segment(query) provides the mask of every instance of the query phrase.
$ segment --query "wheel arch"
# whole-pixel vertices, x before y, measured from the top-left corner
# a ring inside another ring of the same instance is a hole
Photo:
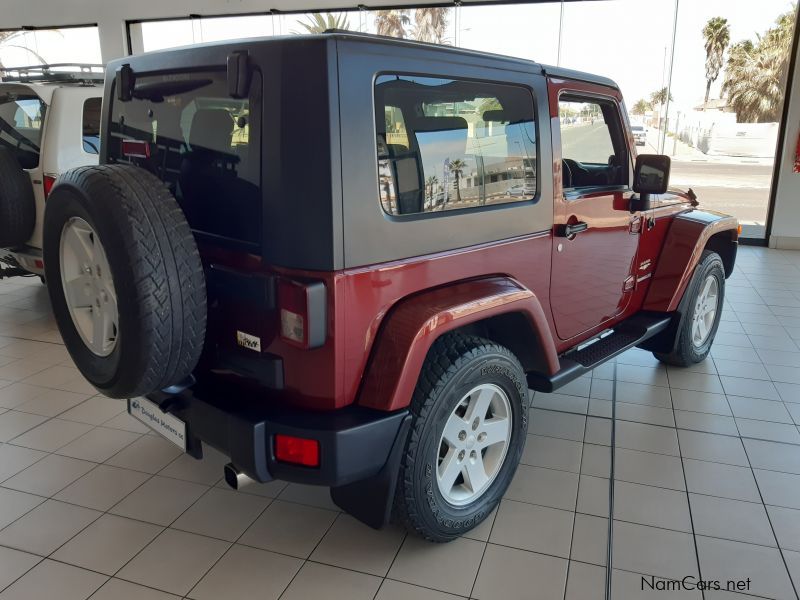
[[[454,331],[476,334],[509,348],[518,358],[526,371],[541,371],[551,375],[558,370],[558,358],[550,327],[541,304],[535,294],[517,282],[507,277],[493,277],[458,283],[419,294],[401,301],[388,314],[375,341],[356,400],[357,404],[381,410],[397,410],[408,406],[424,362],[434,342],[441,336]]]
[[[722,259],[726,278],[733,273],[738,245],[738,221],[733,217],[713,212],[694,210],[676,216],[668,231],[660,253],[660,257],[647,292],[643,306],[644,310],[659,312],[673,312],[677,310],[697,266],[705,249],[716,251]]]

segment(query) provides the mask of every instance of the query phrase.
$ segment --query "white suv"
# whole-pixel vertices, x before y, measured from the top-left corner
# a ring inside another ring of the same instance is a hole
[[[75,167],[98,163],[104,68],[99,65],[60,64],[0,69],[0,263],[0,277],[32,273],[43,277],[42,244],[42,225],[45,199],[59,174]]]

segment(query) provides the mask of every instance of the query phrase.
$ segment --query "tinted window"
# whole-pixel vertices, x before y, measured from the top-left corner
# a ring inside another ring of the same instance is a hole
[[[100,97],[87,99],[84,103],[82,121],[82,136],[83,150],[88,153],[95,154],[99,154],[100,140],[101,99]]]
[[[259,244],[261,237],[260,147],[250,139],[258,139],[253,129],[256,111],[250,112],[260,93],[261,76],[254,72],[249,99],[233,99],[228,94],[225,72],[213,71],[137,78],[132,100],[125,102],[114,100],[110,130],[109,161],[134,163],[153,172],[166,183],[177,199],[194,231],[216,240],[249,245]]]
[[[376,118],[380,202],[387,214],[400,215],[478,207],[533,199],[536,193],[536,135],[532,95],[525,89],[512,86],[423,77],[391,75],[378,77],[375,88]]]
[[[613,102],[601,100],[586,100],[563,95],[559,102],[562,152],[562,179],[564,188],[608,186],[618,186],[626,183],[629,172],[626,147],[618,113]]]
[[[25,94],[8,93],[0,95],[0,144],[14,151],[22,167],[26,169],[35,169],[39,163],[40,154],[41,134],[46,112],[46,105],[35,94]]]

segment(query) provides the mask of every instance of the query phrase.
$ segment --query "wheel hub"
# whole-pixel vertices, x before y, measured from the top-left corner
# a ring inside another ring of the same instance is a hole
[[[461,507],[474,501],[486,492],[502,468],[512,433],[512,417],[511,404],[507,394],[498,386],[493,384],[481,384],[464,395],[447,420],[440,440],[437,470],[437,480],[439,491],[448,503]]]
[[[709,274],[703,282],[694,307],[694,312],[692,318],[692,343],[698,349],[704,345],[711,335],[718,309],[719,299],[719,285],[717,279],[713,274]]]
[[[91,352],[98,356],[107,356],[112,353],[117,344],[119,325],[117,298],[105,250],[92,226],[81,217],[72,217],[65,224],[62,230],[59,255],[61,278],[66,303],[74,325],[83,342]]]

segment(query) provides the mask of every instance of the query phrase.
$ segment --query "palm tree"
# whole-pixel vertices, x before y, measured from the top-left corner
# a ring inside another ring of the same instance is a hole
[[[462,200],[460,189],[460,179],[463,174],[463,172],[467,165],[463,159],[455,159],[449,162],[449,170],[452,174],[454,178],[454,183],[457,201],[460,204]]]
[[[417,8],[414,13],[414,20],[413,35],[416,40],[441,44],[447,43],[445,36],[447,31],[448,19],[450,8]]]
[[[377,10],[375,20],[377,34],[391,37],[406,38],[406,32],[405,27],[410,24],[410,20],[407,9],[394,9],[390,10]]]
[[[774,122],[780,120],[784,97],[793,35],[795,7],[777,19],[775,25],[758,38],[755,44],[748,40],[735,44],[731,49],[727,63],[723,90],[728,96],[728,103],[736,113],[738,122]]]
[[[667,101],[667,97],[671,101],[675,100],[670,93],[668,93],[668,87],[664,87],[652,93],[651,92],[650,100],[653,105],[663,106]]]
[[[648,111],[652,110],[652,104],[644,99],[639,99],[634,105],[632,109],[632,114],[639,115],[643,115]]]
[[[429,198],[432,200],[434,196],[434,189],[438,182],[438,178],[436,175],[432,175],[427,177],[425,181],[426,188],[426,192]]]
[[[18,37],[25,34],[25,31],[0,31],[0,49],[5,48],[14,48],[26,50],[29,53],[42,64],[46,64],[47,61],[35,51],[27,47],[16,44],[7,43]],[[1,58],[0,60],[0,68],[4,67]]]
[[[348,18],[346,14],[342,13],[335,14],[331,13],[326,13],[323,17],[323,13],[313,13],[306,16],[306,22],[297,21],[297,24],[305,30],[305,32],[293,30],[292,33],[297,34],[307,33],[312,34],[318,34],[330,29],[349,30],[350,26]]]
[[[663,122],[665,122],[664,107],[668,100],[673,102],[673,98],[667,87],[664,87],[650,94],[651,106],[659,106],[658,115],[658,121],[657,126],[660,131]]]
[[[705,63],[706,79],[707,84],[706,88],[704,104],[704,111],[709,99],[711,85],[718,77],[723,64],[724,53],[728,46],[730,39],[730,30],[727,19],[720,17],[713,17],[706,24],[702,31],[705,42],[706,59]]]

